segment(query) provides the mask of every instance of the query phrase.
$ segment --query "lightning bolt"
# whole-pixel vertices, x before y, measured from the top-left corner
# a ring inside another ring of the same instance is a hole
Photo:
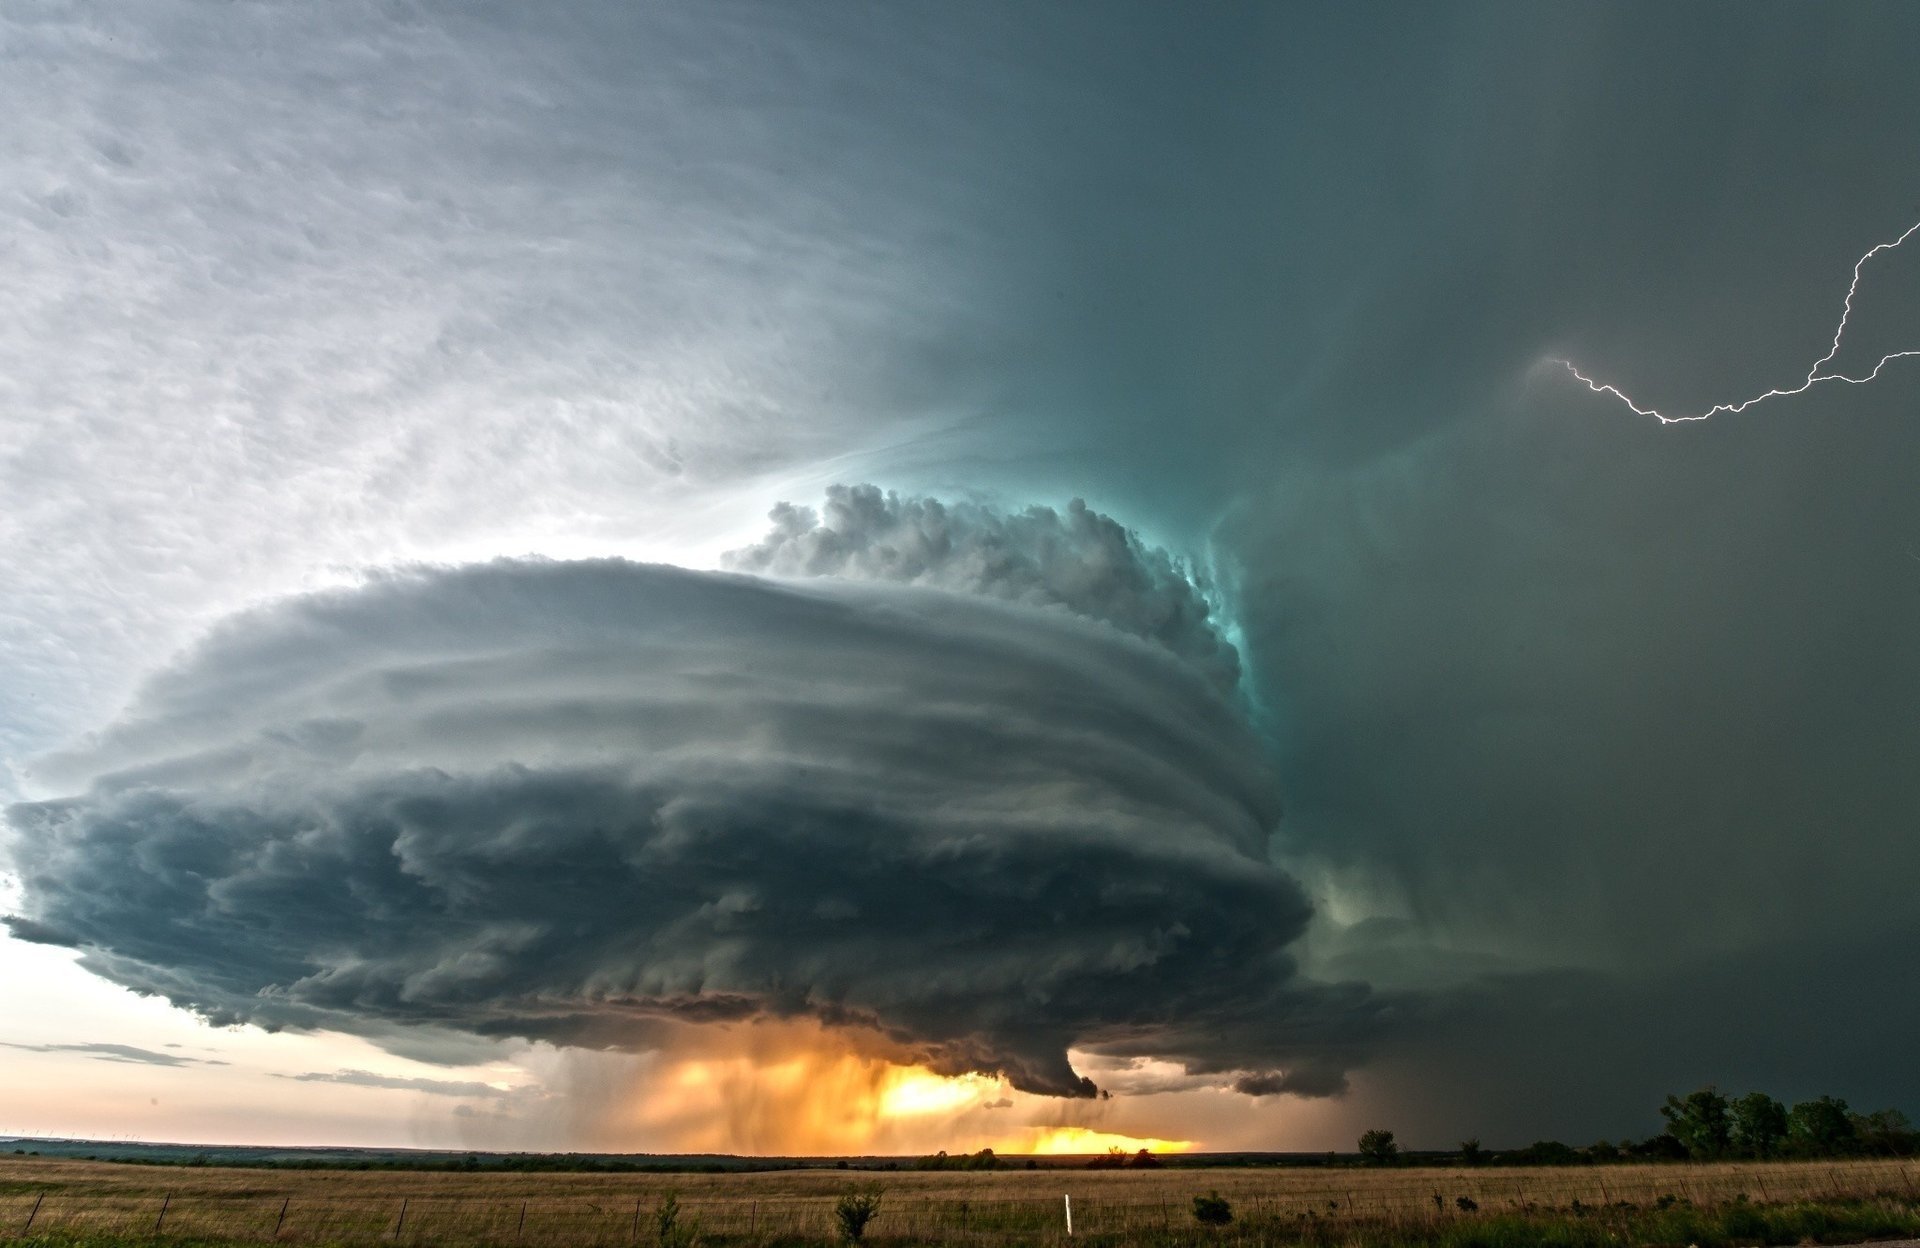
[[[1704,411],[1689,415],[1669,415],[1653,408],[1641,406],[1619,388],[1587,376],[1571,360],[1555,360],[1593,392],[1612,396],[1638,415],[1654,417],[1664,425],[1705,420],[1722,413],[1739,413],[1765,400],[1801,394],[1822,383],[1836,381],[1859,385],[1873,381],[1890,361],[1920,355],[1920,348],[1892,352],[1884,356],[1865,375],[1853,376],[1842,371],[1822,372],[1839,353],[1852,311],[1852,303],[1861,281],[1863,268],[1877,255],[1898,248],[1920,230],[1920,222],[1916,222],[1895,239],[1875,245],[1858,258],[1853,268],[1852,277],[1829,351],[1814,364],[1800,383],[1790,388],[1770,390],[1736,402],[1718,404]]]

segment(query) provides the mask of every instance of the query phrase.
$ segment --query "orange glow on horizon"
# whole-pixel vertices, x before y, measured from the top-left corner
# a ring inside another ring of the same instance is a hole
[[[1059,1100],[1017,1092],[996,1074],[941,1075],[890,1049],[880,1038],[830,1030],[816,1024],[787,1023],[690,1030],[683,1042],[649,1060],[625,1091],[612,1095],[597,1125],[598,1145],[618,1149],[783,1156],[928,1155],[942,1150],[957,1155],[989,1148],[1000,1154],[1101,1154],[1110,1150],[1176,1152],[1194,1148],[1192,1141],[1098,1129],[1095,1124],[1117,1126],[1112,1103]]]
[[[1130,1154],[1143,1150],[1151,1153],[1177,1153],[1192,1150],[1195,1142],[1184,1140],[1169,1140],[1152,1137],[1136,1137],[1075,1126],[1050,1128],[1036,1128],[1027,1140],[998,1151],[1031,1153],[1037,1155],[1101,1154],[1117,1148]]]

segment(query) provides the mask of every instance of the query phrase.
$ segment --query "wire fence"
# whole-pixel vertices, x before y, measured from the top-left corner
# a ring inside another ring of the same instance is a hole
[[[835,1208],[846,1186],[882,1192],[870,1235],[881,1241],[1066,1244],[1079,1239],[1128,1239],[1194,1229],[1192,1196],[1217,1188],[1231,1199],[1239,1227],[1293,1243],[1356,1226],[1426,1226],[1484,1213],[1587,1206],[1596,1209],[1677,1200],[1706,1207],[1751,1199],[1757,1203],[1865,1197],[1920,1199],[1920,1167],[1910,1163],[1855,1163],[1838,1165],[1592,1168],[1552,1171],[1421,1171],[1284,1174],[1238,1171],[1166,1172],[1132,1181],[1051,1176],[1045,1195],[1030,1178],[1017,1195],[983,1182],[972,1195],[922,1195],[887,1176],[850,1176],[846,1184],[795,1195],[679,1187],[655,1178],[625,1183],[602,1181],[586,1192],[430,1191],[428,1175],[409,1176],[375,1192],[340,1190],[359,1181],[343,1172],[308,1181],[277,1182],[267,1173],[169,1187],[157,1180],[137,1186],[0,1183],[0,1242],[42,1233],[346,1245],[482,1244],[534,1248],[625,1248],[662,1242],[654,1211],[671,1191],[678,1203],[678,1228],[708,1242],[828,1241],[839,1237]]]
[[[415,1244],[468,1243],[605,1248],[657,1242],[658,1192],[626,1198],[518,1198],[416,1195],[389,1197],[163,1194],[157,1197],[52,1192],[0,1201],[0,1239],[55,1232],[333,1244],[390,1243]],[[883,1193],[870,1233],[878,1239],[938,1237],[953,1242],[1044,1239],[1065,1233],[1065,1199],[943,1199]],[[703,1239],[746,1240],[837,1239],[836,1196],[693,1199],[678,1197],[678,1227]],[[1084,1234],[1166,1229],[1187,1215],[1169,1200],[1151,1203],[1082,1200],[1072,1202],[1075,1231]]]

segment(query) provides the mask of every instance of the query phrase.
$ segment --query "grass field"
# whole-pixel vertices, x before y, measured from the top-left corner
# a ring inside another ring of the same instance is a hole
[[[1433,1245],[1443,1248],[1609,1248],[1616,1245],[1833,1242],[1920,1234],[1920,1163],[1893,1160],[1544,1168],[1243,1169],[1114,1171],[866,1172],[811,1170],[715,1175],[643,1175],[301,1171],[139,1166],[15,1156],[0,1159],[0,1240],[56,1248],[135,1243],[282,1242],[293,1244],[527,1245],[531,1248],[656,1244],[652,1209],[669,1192],[677,1193],[683,1226],[706,1245],[787,1245],[834,1240],[833,1205],[852,1186],[881,1188],[881,1210],[867,1237],[873,1243],[1066,1244],[1063,1196],[1072,1196],[1075,1243]],[[1233,1204],[1234,1222],[1226,1228],[1202,1227],[1192,1219],[1192,1197],[1216,1190]]]

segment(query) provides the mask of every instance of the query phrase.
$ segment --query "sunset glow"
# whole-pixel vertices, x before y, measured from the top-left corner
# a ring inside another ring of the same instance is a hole
[[[1000,1081],[993,1077],[971,1073],[955,1077],[945,1077],[917,1068],[891,1067],[883,1078],[885,1087],[879,1098],[878,1113],[884,1117],[895,1117],[950,1113],[979,1104],[1000,1090]]]
[[[1080,1127],[1040,1128],[1029,1139],[997,1151],[1030,1153],[1040,1155],[1100,1154],[1115,1148],[1131,1153],[1144,1150],[1150,1153],[1176,1153],[1188,1151],[1194,1147],[1194,1141],[1161,1139],[1151,1137],[1141,1138]]]
[[[1164,1138],[1115,1100],[1068,1101],[1016,1091],[998,1075],[978,1072],[946,1076],[915,1063],[874,1035],[791,1022],[738,1028],[692,1030],[673,1047],[637,1069],[628,1086],[610,1098],[595,1146],[626,1150],[772,1155],[916,1155],[972,1153],[987,1147],[1000,1154],[1101,1154],[1109,1150],[1179,1152],[1199,1146],[1193,1139]]]

